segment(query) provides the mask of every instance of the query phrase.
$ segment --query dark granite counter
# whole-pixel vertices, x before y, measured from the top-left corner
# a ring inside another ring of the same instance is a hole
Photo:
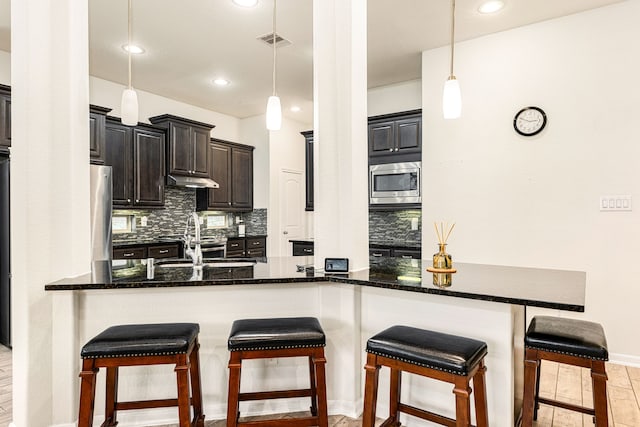
[[[453,265],[458,271],[449,277],[441,276],[437,277],[422,268],[432,264],[429,260],[408,260],[396,258],[370,259],[370,269],[341,275],[331,274],[297,267],[313,264],[313,257],[276,257],[254,259],[252,265],[239,267],[204,267],[202,272],[194,272],[192,268],[170,268],[154,266],[153,275],[149,275],[146,260],[130,260],[114,261],[112,266],[101,263],[96,264],[93,273],[57,281],[46,285],[45,291],[175,287],[188,286],[207,286],[315,282],[332,282],[446,296],[581,312],[584,310],[586,276],[585,272],[475,264],[457,263]],[[447,286],[433,284],[442,282],[446,277]],[[237,259],[244,262],[248,259]]]

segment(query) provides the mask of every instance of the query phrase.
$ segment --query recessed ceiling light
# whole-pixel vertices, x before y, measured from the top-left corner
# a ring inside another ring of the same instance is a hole
[[[297,112],[301,111],[301,108],[298,106],[291,106],[290,109],[291,112]]]
[[[236,6],[247,7],[254,7],[257,5],[258,1],[259,0],[232,0],[234,4],[238,5]]]
[[[213,83],[219,86],[225,86],[230,84],[230,81],[226,79],[222,78],[217,78],[213,80]]]
[[[145,50],[141,47],[136,45],[130,44],[132,45],[124,44],[126,45],[122,45],[122,49],[126,52],[130,52],[129,51],[133,54],[141,54],[145,52]]]
[[[478,11],[482,14],[489,14],[494,13],[500,10],[505,6],[504,1],[498,0],[491,0],[483,3],[478,9]]]

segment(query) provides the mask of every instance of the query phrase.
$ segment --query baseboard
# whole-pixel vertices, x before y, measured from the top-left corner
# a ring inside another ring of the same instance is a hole
[[[61,424],[52,425],[49,427],[76,427],[77,425],[77,423],[73,422],[75,423],[71,423]],[[11,425],[8,426],[11,427]]]
[[[609,362],[612,363],[628,366],[636,367],[640,368],[640,356],[627,355],[623,354],[617,354],[609,354]]]

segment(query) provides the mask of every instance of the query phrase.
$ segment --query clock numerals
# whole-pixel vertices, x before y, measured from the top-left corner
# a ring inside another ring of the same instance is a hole
[[[543,110],[537,107],[526,107],[517,113],[514,119],[514,129],[520,134],[524,136],[532,136],[538,134],[546,126],[546,115]]]

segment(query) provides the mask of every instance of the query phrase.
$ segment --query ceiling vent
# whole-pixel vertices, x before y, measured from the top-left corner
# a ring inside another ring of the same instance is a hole
[[[287,40],[277,33],[275,34],[276,46],[278,48],[279,48],[287,46],[292,44],[291,41]],[[268,33],[268,34],[261,36],[260,35],[257,39],[271,46],[273,45],[273,39],[274,41],[273,33]]]

